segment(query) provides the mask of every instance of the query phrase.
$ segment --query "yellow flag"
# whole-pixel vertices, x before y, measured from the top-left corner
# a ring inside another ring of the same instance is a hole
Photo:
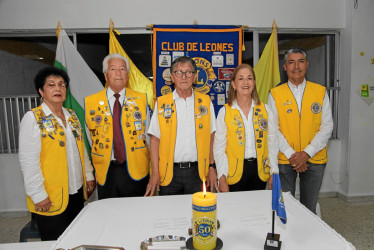
[[[130,64],[129,81],[127,87],[135,91],[141,92],[147,94],[148,103],[149,107],[153,110],[154,104],[154,97],[153,84],[149,79],[145,77],[142,73],[135,65],[124,50],[118,41],[112,29],[110,29],[109,48],[109,54],[116,53],[117,53],[123,56],[128,59]],[[116,32],[119,34],[117,31]]]
[[[267,43],[259,60],[255,66],[254,69],[256,77],[256,85],[259,96],[261,102],[267,103],[268,99],[268,95],[271,88],[275,87],[280,81],[279,63],[278,52],[277,30],[276,25],[273,28],[272,33]]]

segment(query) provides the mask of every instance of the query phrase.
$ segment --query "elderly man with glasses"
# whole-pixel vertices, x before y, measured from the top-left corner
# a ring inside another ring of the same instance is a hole
[[[207,181],[207,185],[212,192],[215,187],[218,191],[217,182],[217,175],[214,163],[212,148],[214,135],[216,129],[214,108],[209,96],[193,91],[192,84],[197,80],[197,69],[195,61],[189,57],[183,56],[174,60],[170,68],[171,76],[175,89],[172,93],[158,97],[148,132],[151,137],[150,148],[151,152],[152,174],[146,190],[145,196],[152,196],[156,190],[162,195],[191,194],[202,190],[203,181]]]

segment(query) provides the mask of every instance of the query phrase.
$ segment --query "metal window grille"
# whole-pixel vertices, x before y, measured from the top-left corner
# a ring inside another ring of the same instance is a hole
[[[20,122],[22,118],[27,111],[40,105],[40,100],[39,96],[35,95],[29,95],[27,96],[0,96],[0,154],[10,154],[18,152],[18,138]]]

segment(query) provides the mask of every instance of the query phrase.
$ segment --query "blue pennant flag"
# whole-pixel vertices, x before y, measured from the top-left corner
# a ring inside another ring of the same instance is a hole
[[[272,194],[272,210],[275,211],[282,222],[284,224],[286,224],[287,220],[287,219],[284,202],[281,185],[280,179],[279,175],[274,173],[273,175]]]

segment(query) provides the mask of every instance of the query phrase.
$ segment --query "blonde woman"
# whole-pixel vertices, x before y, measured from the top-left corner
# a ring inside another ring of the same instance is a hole
[[[278,149],[276,135],[276,127],[274,123],[273,115],[265,104],[260,102],[256,88],[255,74],[252,67],[247,64],[241,64],[233,72],[231,79],[227,104],[220,109],[217,119],[217,129],[214,142],[214,154],[218,175],[220,192],[259,190],[264,190],[268,181],[270,189],[272,184],[272,173],[278,172],[277,159]]]

